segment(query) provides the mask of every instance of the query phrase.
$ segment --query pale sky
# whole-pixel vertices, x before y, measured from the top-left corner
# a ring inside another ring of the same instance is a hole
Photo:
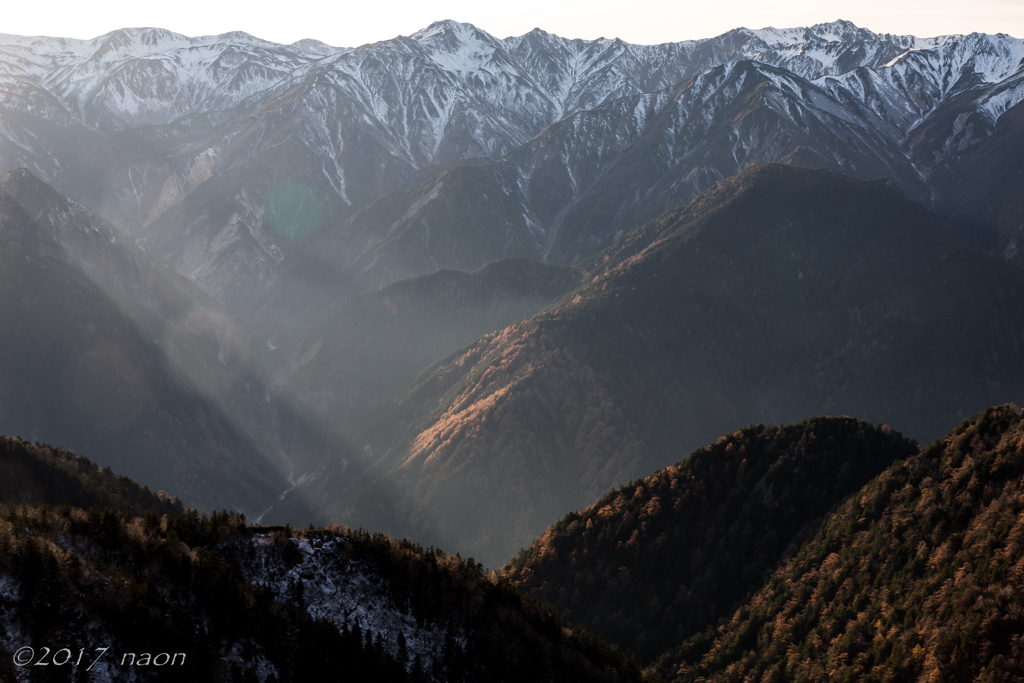
[[[647,44],[710,37],[743,25],[748,28],[804,26],[842,18],[879,33],[911,34],[923,37],[952,33],[1000,32],[1024,38],[1024,0],[711,0],[514,0],[485,3],[475,0],[351,2],[344,0],[308,0],[300,2],[237,0],[44,0],[40,2],[8,2],[0,16],[0,33],[90,38],[127,25],[161,27],[192,36],[240,30],[278,43],[290,43],[303,38],[314,38],[335,46],[353,46],[410,34],[438,19],[452,19],[473,24],[500,38],[524,33],[536,27],[570,38],[618,37],[629,42]]]

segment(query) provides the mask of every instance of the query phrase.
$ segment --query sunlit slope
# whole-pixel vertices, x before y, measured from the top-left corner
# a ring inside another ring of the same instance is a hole
[[[884,181],[856,181],[835,173],[758,164],[628,237],[581,268],[589,282],[550,311],[486,337],[436,364],[400,402],[365,432],[366,454],[376,463],[364,477],[330,478],[308,491],[323,512],[445,545],[498,566],[567,511],[585,506],[612,487],[678,460],[684,454],[743,424],[794,421],[811,414],[847,414],[897,425],[915,439],[933,438],[983,406],[1016,398],[1024,387],[1021,343],[1024,321],[1018,274],[999,261],[950,241],[937,218]]]

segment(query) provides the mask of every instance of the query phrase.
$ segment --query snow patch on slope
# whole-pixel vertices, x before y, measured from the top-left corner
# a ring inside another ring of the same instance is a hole
[[[336,535],[282,539],[299,550],[299,560],[292,568],[284,570],[274,543],[282,541],[267,534],[256,534],[248,543],[249,561],[242,563],[248,579],[259,585],[268,586],[279,599],[290,600],[296,588],[300,585],[307,612],[315,619],[329,619],[340,625],[354,626],[357,620],[364,634],[380,635],[388,652],[393,655],[398,655],[397,636],[400,631],[404,635],[410,655],[419,657],[429,670],[435,655],[443,649],[446,632],[439,624],[419,623],[409,605],[396,605],[388,582],[369,565],[354,557],[346,538]]]

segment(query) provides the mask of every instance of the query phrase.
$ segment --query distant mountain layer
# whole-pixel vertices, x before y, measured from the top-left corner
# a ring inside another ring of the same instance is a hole
[[[584,285],[533,318],[488,335],[433,365],[402,400],[357,434],[369,464],[358,473],[333,464],[293,497],[325,515],[455,548],[497,567],[565,512],[585,506],[614,486],[675,462],[686,453],[744,424],[792,421],[808,414],[850,414],[898,425],[910,436],[930,440],[984,405],[1017,399],[1024,390],[1024,319],[1018,271],[1003,260],[956,243],[937,218],[884,181],[860,182],[832,173],[761,164],[723,182],[694,201],[633,232],[578,269]]]
[[[1021,236],[1020,202],[1006,173],[984,180],[971,172],[985,143],[1003,152],[1002,169],[1023,165],[1010,144],[1021,98],[1024,42],[1004,35],[947,36],[929,39],[876,34],[843,21],[795,29],[737,30],[706,40],[639,47],[616,40],[568,40],[538,30],[502,41],[467,24],[443,20],[413,35],[355,48],[333,48],[310,40],[283,47],[240,33],[191,39],[159,29],[123,29],[88,41],[0,36],[0,168],[27,167],[97,211],[232,310],[256,322],[272,337],[280,331],[266,298],[314,317],[322,308],[317,286],[358,291],[446,267],[472,271],[499,257],[526,255],[561,263],[584,259],[620,236],[756,161],[778,161],[832,168],[863,178],[886,175],[908,192],[977,224],[967,232],[999,230],[992,244],[1004,249]]]

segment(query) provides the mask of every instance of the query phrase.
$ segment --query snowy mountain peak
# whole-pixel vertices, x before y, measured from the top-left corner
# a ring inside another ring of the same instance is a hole
[[[459,36],[468,34],[479,33],[479,30],[471,24],[458,22],[450,19],[433,22],[429,26],[414,33],[410,37],[416,40],[427,41],[444,34],[455,34]]]
[[[1024,67],[1024,40],[1013,38],[1004,34],[993,35],[974,33],[957,42],[952,50],[957,60],[969,65],[971,69],[987,83],[997,83],[1018,72]]]
[[[191,41],[188,37],[162,28],[146,27],[128,27],[105,34],[105,43],[118,43],[126,45],[136,43],[149,46],[162,46],[169,42],[179,43]]]
[[[799,28],[777,29],[773,27],[768,27],[756,30],[744,29],[741,30],[747,35],[760,40],[766,44],[772,46],[788,46],[797,45],[807,40],[807,29]]]
[[[869,31],[860,28],[848,20],[839,19],[835,21],[813,25],[808,29],[808,33],[811,33],[820,38],[832,42],[836,42],[850,39],[851,36],[860,37],[861,32],[872,36],[876,35]]]
[[[351,48],[341,48],[335,47],[314,39],[303,39],[294,43],[289,46],[296,50],[318,56],[327,56],[341,53],[349,50]]]
[[[993,35],[975,33],[965,36],[950,36],[930,40],[941,41],[936,47],[913,47],[902,52],[881,66],[877,73],[887,81],[891,81],[894,87],[901,88],[907,81],[907,72],[915,73],[920,82],[929,84],[929,88],[942,97],[955,92],[985,84],[995,85],[1013,77],[1024,68],[1024,41],[1001,34]],[[919,95],[914,101],[922,100]]]
[[[846,19],[837,21],[817,24],[810,27],[798,27],[778,29],[774,27],[768,27],[756,30],[740,29],[747,35],[763,41],[767,45],[774,48],[783,48],[814,43],[847,43],[860,40],[876,41],[884,38],[866,29],[862,29]]]
[[[243,31],[233,31],[228,33],[210,36],[204,36],[199,40],[217,42],[228,42],[262,46],[277,46],[278,44],[258,37]]]
[[[116,30],[93,39],[90,44],[96,48],[92,57],[102,59],[129,57],[143,57],[166,51],[172,48],[192,45],[195,39],[163,29],[141,27],[139,28],[128,28]]]

